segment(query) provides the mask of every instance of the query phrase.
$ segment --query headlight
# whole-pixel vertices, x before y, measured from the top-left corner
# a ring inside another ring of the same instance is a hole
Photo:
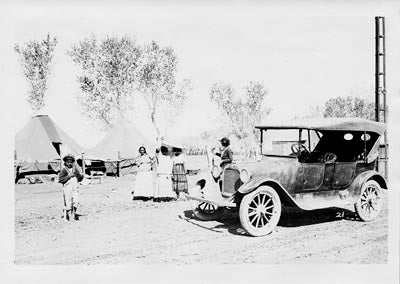
[[[244,169],[242,171],[241,169],[240,175],[240,179],[243,183],[247,183],[250,180],[251,176],[250,172],[248,170]]]
[[[219,167],[217,166],[213,166],[212,171],[212,176],[215,178],[219,178],[219,177],[221,173],[221,171]]]

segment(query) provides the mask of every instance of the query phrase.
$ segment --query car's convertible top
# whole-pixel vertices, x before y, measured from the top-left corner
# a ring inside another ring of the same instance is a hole
[[[269,123],[261,124],[254,127],[261,129],[306,129],[324,131],[364,131],[377,133],[382,136],[387,126],[383,123],[375,122],[370,120],[359,118],[321,118],[319,119],[300,119],[278,122],[280,123]]]

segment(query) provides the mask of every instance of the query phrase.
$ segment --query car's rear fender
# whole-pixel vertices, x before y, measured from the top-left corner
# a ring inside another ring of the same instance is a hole
[[[380,187],[384,189],[388,189],[387,183],[384,177],[374,170],[369,170],[358,175],[354,180],[349,187],[349,190],[350,194],[357,198],[358,198],[361,192],[361,189],[365,182],[372,180],[376,181],[380,186]]]
[[[266,179],[260,179],[252,180],[247,183],[242,185],[238,190],[238,192],[244,195],[249,193],[257,189],[258,187],[263,186],[269,186],[273,188],[278,194],[283,205],[290,206],[292,206],[300,208],[295,201],[281,184],[277,181],[269,178],[264,178]]]

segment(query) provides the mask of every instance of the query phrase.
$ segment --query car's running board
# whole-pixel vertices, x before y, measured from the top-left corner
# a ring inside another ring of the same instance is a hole
[[[219,206],[220,207],[236,207],[236,203],[219,200],[214,200],[206,199],[198,197],[191,196],[188,194],[184,193],[184,195],[187,199],[196,200],[196,201],[208,203]]]

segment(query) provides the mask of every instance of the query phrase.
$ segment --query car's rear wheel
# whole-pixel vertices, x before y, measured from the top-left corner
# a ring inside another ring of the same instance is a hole
[[[223,214],[224,212],[224,207],[220,207],[206,202],[199,202],[196,208],[193,209],[194,216],[203,221],[211,221],[219,219]]]
[[[249,234],[253,236],[262,236],[271,233],[278,223],[281,215],[281,202],[278,194],[272,187],[266,186],[261,186],[256,190],[244,196],[240,204],[239,213],[240,221],[242,226],[247,232]]]
[[[362,187],[360,196],[358,200],[355,204],[355,210],[357,214],[361,220],[366,222],[374,220],[379,214],[381,210],[382,206],[382,191],[380,186],[377,182],[373,180],[368,180]]]

